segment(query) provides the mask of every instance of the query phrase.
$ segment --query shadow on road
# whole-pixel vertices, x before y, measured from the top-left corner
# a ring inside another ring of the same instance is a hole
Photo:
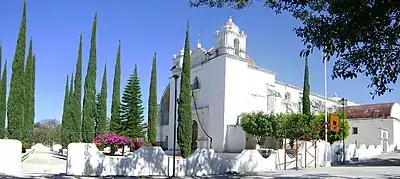
[[[3,179],[41,179],[45,178],[52,179],[82,179],[91,178],[110,179],[135,179],[140,177],[117,177],[113,176],[97,177],[92,177],[74,176],[69,176],[63,173],[61,174],[31,174],[31,176],[28,175],[26,176],[21,177],[21,176],[0,175],[0,178]],[[141,176],[140,178],[142,178]]]
[[[376,167],[383,166],[400,166],[400,158],[371,158],[373,159],[368,159],[359,161],[357,162],[351,163],[344,165],[340,166],[343,167],[358,167],[356,166],[363,167],[371,167],[378,166]]]
[[[67,158],[63,156],[55,155],[50,156],[57,159],[66,160],[67,160]]]

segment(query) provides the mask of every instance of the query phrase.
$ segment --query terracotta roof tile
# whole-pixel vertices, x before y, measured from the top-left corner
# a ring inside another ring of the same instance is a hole
[[[355,106],[351,106],[345,107],[346,114],[348,119],[352,119],[369,118],[387,118],[391,116],[392,106],[396,103],[382,103],[380,104],[371,104]],[[341,110],[340,108],[337,110]]]

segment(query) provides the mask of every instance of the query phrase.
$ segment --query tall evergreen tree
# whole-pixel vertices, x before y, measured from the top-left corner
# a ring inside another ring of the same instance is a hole
[[[66,148],[70,141],[69,142],[70,128],[70,122],[68,121],[69,117],[69,104],[69,99],[70,95],[69,90],[69,78],[67,74],[67,77],[65,87],[65,92],[64,99],[62,116],[61,135],[61,145],[64,147],[62,148]]]
[[[112,100],[111,113],[111,118],[109,126],[110,127],[110,131],[113,132],[119,133],[121,131],[119,130],[121,121],[120,114],[121,97],[120,96],[120,90],[121,81],[120,83],[121,73],[121,43],[119,40],[119,42],[116,59],[114,75],[113,86]]]
[[[85,81],[84,88],[83,110],[82,131],[82,141],[86,143],[91,143],[94,137],[94,130],[96,110],[96,73],[97,69],[96,40],[97,12],[94,18],[92,30],[91,43],[89,59]]]
[[[152,64],[151,76],[150,83],[149,91],[148,108],[148,125],[147,132],[148,140],[151,144],[155,144],[156,140],[156,135],[157,115],[157,78],[156,59],[156,54],[154,54]]]
[[[98,134],[104,134],[106,131],[107,112],[107,69],[105,64],[103,74],[101,90],[100,94],[99,103],[99,115],[98,130]]]
[[[144,138],[144,127],[143,123],[144,117],[143,115],[144,109],[142,105],[140,83],[137,72],[137,66],[135,66],[133,74],[131,74],[123,93],[122,100],[121,110],[122,112],[121,116],[122,120],[121,131],[122,134],[131,138],[131,139]]]
[[[191,115],[192,111],[191,102],[191,86],[190,82],[191,74],[190,50],[189,27],[189,21],[187,24],[185,44],[184,50],[183,63],[181,78],[179,103],[178,108],[178,119],[177,140],[178,144],[181,150],[182,157],[186,158],[186,157],[190,156],[191,147],[192,139],[192,120]]]
[[[22,135],[22,129],[24,129],[23,123],[24,119],[24,83],[25,79],[24,74],[24,70],[26,43],[26,2],[24,2],[22,18],[20,26],[20,30],[18,36],[15,53],[14,59],[12,63],[12,72],[10,84],[10,89],[8,99],[7,113],[8,125],[7,124],[8,132],[8,139],[16,139],[21,140],[23,136]]]
[[[2,99],[3,93],[2,87],[3,89],[3,87],[1,82],[0,82],[0,135],[0,139],[3,139],[5,136],[5,111],[3,111],[3,107],[5,110],[6,103],[3,103]],[[2,46],[0,43],[0,71],[2,68]],[[0,73],[0,81],[1,81],[2,81],[2,76]]]
[[[71,106],[72,110],[72,114],[71,125],[70,123],[72,133],[71,133],[70,137],[70,141],[73,142],[80,142],[81,137],[82,117],[82,96],[82,45],[82,35],[81,33],[80,38],[78,53],[78,57],[76,65],[75,73],[74,86],[73,101],[73,105]]]
[[[4,68],[1,75],[0,90],[0,139],[2,139],[5,137],[6,133],[5,125],[6,121],[6,101],[7,83],[7,70],[6,72],[7,66],[7,61],[5,61]],[[2,48],[0,45],[0,67],[2,63]],[[1,66],[0,68],[1,70]]]
[[[309,76],[308,63],[308,58],[305,58],[304,78],[303,85],[303,89],[302,106],[302,113],[308,115],[312,114],[311,113],[311,109],[310,94]]]
[[[30,92],[32,96],[30,96],[30,98],[32,106],[30,106],[30,110],[31,118],[30,124],[32,125],[31,128],[32,132],[34,133],[35,109],[35,94],[36,74],[36,56],[34,53],[33,56],[32,73],[31,71],[32,75],[30,83],[31,83],[31,90]],[[33,141],[33,137],[31,137],[31,141]]]
[[[34,84],[34,74],[33,67],[34,63],[33,56],[33,52],[32,39],[31,37],[29,44],[28,56],[27,58],[24,75],[25,73],[24,90],[25,103],[24,110],[24,130],[23,134],[24,138],[23,140],[26,142],[31,143],[33,142],[33,132],[34,116],[33,112],[34,108],[34,96],[33,92]]]
[[[100,98],[101,94],[99,93],[97,93],[96,96],[96,110],[95,125],[95,136],[99,135],[99,130],[100,114],[101,109],[100,104]]]
[[[71,119],[70,121],[72,124],[73,111],[73,107],[72,109],[73,104],[74,90],[74,73],[72,73],[71,76],[69,90],[69,95],[68,99],[70,99],[69,102],[70,106],[69,117]]]

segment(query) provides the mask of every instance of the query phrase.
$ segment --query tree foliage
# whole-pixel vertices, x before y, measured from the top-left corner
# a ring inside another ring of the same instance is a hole
[[[303,88],[302,105],[302,113],[306,115],[311,115],[311,110],[310,93],[309,75],[308,64],[308,58],[306,58],[305,61],[304,73]]]
[[[65,87],[64,101],[63,106],[62,118],[61,131],[61,144],[64,148],[68,145],[70,141],[67,139],[69,139],[70,131],[70,123],[68,119],[69,115],[68,113],[69,109],[69,105],[68,107],[69,102],[68,102],[70,94],[69,89],[69,77],[67,76]]]
[[[96,77],[97,65],[96,44],[96,40],[97,18],[97,12],[94,18],[92,30],[91,42],[89,59],[85,81],[84,88],[83,110],[82,129],[82,141],[86,143],[90,143],[95,138],[94,133],[96,109]]]
[[[190,156],[192,137],[192,121],[191,90],[191,86],[190,82],[191,74],[190,40],[189,33],[189,23],[187,23],[186,35],[184,51],[183,60],[183,64],[181,76],[180,91],[179,101],[178,108],[178,120],[177,137],[177,141],[180,148],[182,157],[186,158],[186,157]]]
[[[23,136],[22,133],[24,128],[23,124],[24,118],[24,107],[25,103],[24,98],[24,67],[25,61],[26,39],[26,2],[24,3],[22,18],[20,26],[20,30],[18,36],[15,53],[13,62],[12,63],[12,72],[10,84],[10,89],[8,98],[7,115],[8,125],[7,123],[8,133],[8,139],[14,139],[21,140]]]
[[[337,133],[329,130],[330,126],[329,122],[328,125],[328,142],[333,143],[333,142],[342,140],[344,134],[344,138],[347,138],[350,134],[350,129],[348,121],[346,121],[343,123],[342,117],[343,113],[342,112],[339,112],[335,113],[339,118],[340,119],[339,124],[339,132]],[[320,114],[316,114],[315,117],[316,121],[320,122],[320,123],[324,122],[324,114],[322,113]],[[321,131],[319,135],[319,138],[323,139],[325,134],[324,131]]]
[[[324,114],[307,115],[303,114],[269,114],[262,112],[252,112],[250,113],[245,113],[241,115],[241,126],[246,133],[252,135],[256,140],[259,145],[263,145],[263,143],[267,137],[271,137],[277,139],[281,139],[286,138],[291,140],[291,144],[295,139],[308,140],[315,140],[324,139],[324,129],[323,131],[324,123]],[[344,124],[342,120],[339,123],[340,127],[340,131],[337,133],[328,131],[328,142],[332,143],[343,139],[343,132],[346,139],[349,135],[349,125],[347,121]],[[341,116],[340,112],[335,115]]]
[[[111,132],[119,133],[120,125],[121,127],[120,108],[121,104],[120,89],[121,84],[120,80],[121,76],[121,43],[119,40],[119,42],[116,59],[114,75],[113,84],[112,102],[111,109],[111,117],[110,124],[109,128]]]
[[[97,131],[99,135],[105,134],[106,130],[107,111],[107,69],[105,64],[103,73],[102,84],[99,98],[98,113],[99,111],[98,120],[98,131]]]
[[[267,137],[277,137],[277,133],[278,131],[276,127],[277,127],[277,122],[276,118],[274,114],[268,114],[260,111],[258,112],[245,113],[241,115],[241,126],[246,133],[252,135],[256,140],[257,144],[262,145],[263,145],[266,140]]]
[[[396,1],[349,1],[311,0],[294,1],[290,0],[191,0],[191,6],[200,6],[204,5],[212,7],[233,7],[237,9],[242,9],[249,6],[253,3],[260,3],[272,9],[277,13],[288,12],[295,18],[301,21],[302,25],[294,29],[298,37],[300,37],[306,47],[301,56],[306,57],[315,50],[323,50],[329,60],[332,56],[336,58],[333,68],[332,79],[336,78],[351,79],[356,78],[361,74],[371,78],[371,83],[367,86],[374,89],[373,95],[381,95],[392,90],[392,85],[397,82],[400,67],[400,47],[398,42],[400,37],[400,4]]]
[[[78,51],[78,57],[76,65],[74,83],[73,87],[74,85],[73,95],[71,103],[72,103],[71,108],[71,115],[72,115],[70,124],[70,130],[69,141],[72,142],[80,142],[81,137],[82,117],[82,96],[82,44],[82,35],[80,35],[80,39]]]
[[[34,123],[34,127],[33,142],[36,143],[41,143],[45,145],[51,145],[54,143],[60,143],[62,135],[61,134],[63,133],[60,133],[62,126],[54,119],[50,120],[45,120]]]
[[[102,94],[98,93],[96,95],[96,108],[95,123],[95,136],[98,136],[99,134],[99,126],[100,116],[101,106],[100,108],[101,104],[100,105],[101,101],[101,95]]]
[[[6,130],[5,126],[6,122],[6,113],[7,107],[6,103],[7,91],[7,61],[5,61],[4,68],[2,71],[0,83],[0,139],[3,139],[6,135]],[[2,47],[0,44],[0,69],[1,71],[2,59]]]
[[[34,73],[34,59],[33,54],[32,37],[30,40],[29,46],[28,55],[26,63],[24,75],[25,75],[24,86],[24,95],[25,99],[24,114],[24,131],[23,135],[24,141],[28,143],[32,143],[34,128],[33,130],[34,120],[34,107],[35,103],[34,98],[35,98],[34,91],[34,82],[35,84],[34,78],[35,80]]]
[[[120,132],[122,136],[123,135],[133,139],[143,138],[145,133],[143,124],[144,118],[144,109],[142,105],[140,82],[138,76],[137,70],[137,66],[135,65],[134,71],[129,78],[124,91],[122,98],[121,113],[122,123]]]
[[[150,83],[149,91],[148,106],[148,127],[147,134],[149,143],[154,144],[156,143],[156,135],[157,115],[158,111],[157,102],[157,75],[156,58],[156,54],[154,54],[152,64],[151,76]]]

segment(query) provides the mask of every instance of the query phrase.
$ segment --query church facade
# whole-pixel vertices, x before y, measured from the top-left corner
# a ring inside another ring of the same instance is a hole
[[[247,53],[246,48],[247,35],[230,19],[215,33],[215,47],[207,50],[198,42],[195,49],[191,51],[191,59],[192,107],[192,118],[196,126],[194,131],[195,135],[193,136],[197,142],[197,148],[212,148],[218,152],[234,152],[243,150],[246,146],[246,136],[244,132],[240,127],[240,115],[245,112],[260,111],[279,113],[296,113],[301,112],[301,108],[302,88],[291,85],[287,83],[276,80],[276,73],[257,66]],[[175,97],[174,92],[177,87],[179,98],[180,83],[178,78],[178,85],[175,86],[174,78],[171,78],[169,83],[166,87],[160,102],[159,111],[159,117],[157,129],[157,140],[164,148],[173,149],[173,141],[174,127],[173,129],[175,103],[174,102]],[[324,97],[315,93],[311,93],[310,98],[313,111],[323,111],[325,107]],[[337,107],[341,106],[339,97],[335,97],[328,98],[327,106],[329,111],[335,111]],[[171,67],[176,66],[182,66],[183,56],[183,49],[178,55],[174,55]],[[348,101],[347,105],[358,105]],[[175,73],[172,68],[171,75]]]

